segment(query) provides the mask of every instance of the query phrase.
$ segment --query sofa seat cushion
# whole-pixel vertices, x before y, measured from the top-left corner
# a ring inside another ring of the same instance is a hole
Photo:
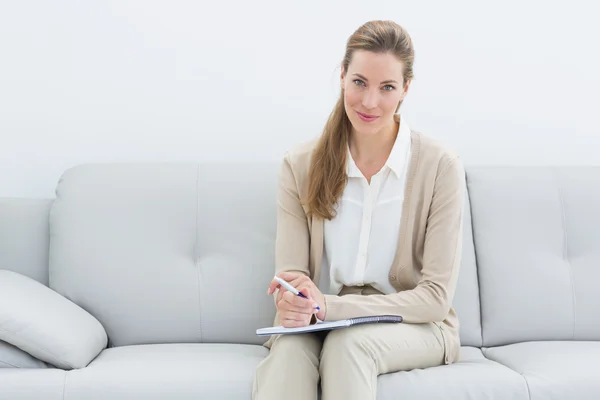
[[[485,357],[505,365],[523,375],[526,380],[532,400],[551,400],[574,399],[580,400],[593,399],[600,399],[600,368],[598,364],[600,357],[600,342],[568,341],[550,341],[546,342],[527,342],[499,347],[484,349]]]
[[[0,399],[13,400],[64,400],[64,390],[65,378],[67,373],[65,370],[54,368],[43,368],[39,369],[25,368],[0,368]]]
[[[106,349],[85,368],[68,372],[64,398],[71,400],[104,400],[197,399],[243,399],[250,398],[256,365],[269,353],[265,347],[259,345],[213,344],[194,343],[190,344],[159,344],[126,346]]]
[[[519,400],[529,399],[525,381],[518,373],[496,362],[486,359],[478,348],[468,347],[462,347],[460,360],[456,363],[450,365],[382,375],[378,378],[378,400],[412,399],[427,400],[444,400],[448,399],[457,400],[504,399]]]

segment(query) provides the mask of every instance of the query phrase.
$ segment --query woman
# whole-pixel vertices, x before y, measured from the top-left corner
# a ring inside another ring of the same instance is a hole
[[[377,375],[453,363],[459,358],[458,317],[451,306],[461,261],[464,182],[464,170],[457,155],[426,136],[411,130],[398,112],[413,78],[414,51],[410,36],[401,26],[389,21],[372,21],[363,25],[349,38],[341,69],[341,95],[319,139],[297,147],[285,155],[279,180],[276,250],[276,274],[303,293],[308,299],[293,295],[273,280],[267,294],[276,294],[277,323],[287,327],[305,326],[315,322],[376,315],[401,315],[405,322],[397,324],[369,324],[322,333],[273,336],[265,344],[271,351],[257,368],[253,391],[253,399],[317,399],[317,389],[320,381],[323,399],[376,399]]]

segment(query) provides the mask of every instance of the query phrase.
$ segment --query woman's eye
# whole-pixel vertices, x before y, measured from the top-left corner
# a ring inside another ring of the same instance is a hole
[[[359,79],[355,79],[353,82],[357,85],[360,86],[364,86],[364,82],[363,81]]]
[[[389,91],[394,90],[394,86],[390,85],[385,85],[384,88],[384,90]]]

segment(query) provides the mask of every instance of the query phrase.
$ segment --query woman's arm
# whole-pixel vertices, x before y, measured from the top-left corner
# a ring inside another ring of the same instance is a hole
[[[307,217],[301,204],[296,179],[293,174],[288,154],[287,153],[280,168],[277,198],[277,224],[275,258],[276,273],[285,272],[297,272],[310,276],[309,267],[309,256],[310,236]]]
[[[277,224],[275,258],[275,271],[277,275],[288,273],[296,278],[310,279],[309,259],[310,255],[310,234],[307,217],[301,204],[297,181],[292,171],[289,154],[286,154],[279,172],[279,181],[277,197]],[[317,319],[312,297],[307,288],[301,290],[309,299],[301,298],[281,289],[277,291],[279,284],[273,279],[266,293],[275,294],[274,299],[278,311],[281,324],[286,327],[296,327],[316,323]]]
[[[325,295],[326,305],[325,320],[335,320],[374,315],[401,315],[406,323],[440,322],[445,319],[449,311],[456,287],[462,252],[462,233],[464,198],[464,170],[459,158],[454,158],[440,173],[436,180],[428,218],[424,248],[422,278],[414,289],[386,295],[347,295],[343,296]]]

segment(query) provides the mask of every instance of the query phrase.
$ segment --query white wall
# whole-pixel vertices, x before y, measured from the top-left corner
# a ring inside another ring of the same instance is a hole
[[[599,53],[600,25],[595,22],[600,6],[589,0],[559,1],[507,0],[490,5],[478,0],[430,1],[341,1],[241,0],[230,2],[122,0],[50,1],[1,1],[0,7],[0,196],[52,197],[58,176],[68,167],[82,162],[131,161],[259,160],[278,161],[287,148],[318,135],[338,93],[339,64],[347,37],[362,23],[371,19],[393,19],[408,28],[416,45],[415,80],[402,110],[410,125],[457,148],[466,164],[599,164],[600,131],[595,117],[600,105],[600,57]]]

